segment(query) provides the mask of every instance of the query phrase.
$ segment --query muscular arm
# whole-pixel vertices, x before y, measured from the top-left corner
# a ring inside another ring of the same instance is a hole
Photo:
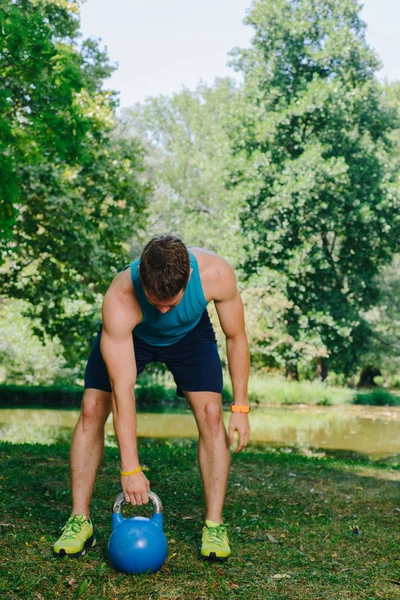
[[[248,382],[250,366],[250,359],[248,343],[245,328],[244,312],[242,300],[237,289],[235,276],[232,269],[228,263],[219,257],[215,258],[215,267],[216,271],[213,278],[215,282],[214,299],[221,326],[226,337],[228,367],[233,389],[234,403],[241,405],[248,404]],[[234,444],[234,431],[237,430],[239,434],[239,442],[236,452],[240,452],[248,443],[250,434],[248,418],[247,414],[239,413],[233,413],[231,416],[229,430],[230,443]]]
[[[103,303],[103,327],[101,341],[101,352],[107,367],[112,389],[113,422],[121,457],[122,470],[129,471],[136,469],[139,465],[136,431],[136,413],[134,393],[134,388],[137,374],[132,335],[132,330],[141,321],[141,311],[135,298],[128,269],[116,277],[106,294]],[[133,476],[120,478],[125,495],[125,499],[133,504],[141,504],[147,502],[148,480],[140,473]]]

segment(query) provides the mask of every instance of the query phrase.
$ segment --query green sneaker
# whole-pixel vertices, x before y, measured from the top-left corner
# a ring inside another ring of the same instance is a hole
[[[53,547],[54,552],[61,557],[67,555],[71,557],[76,557],[85,554],[86,550],[96,545],[96,541],[93,532],[93,526],[89,518],[89,521],[82,515],[77,514],[69,518],[62,530],[63,532],[60,538],[56,542]]]
[[[227,532],[226,525],[217,523],[210,520],[206,520],[206,524],[203,528],[202,533],[202,544],[200,552],[202,558],[213,560],[226,560],[231,554]]]

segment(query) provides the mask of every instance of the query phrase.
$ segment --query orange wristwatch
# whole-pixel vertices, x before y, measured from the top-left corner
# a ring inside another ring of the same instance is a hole
[[[230,410],[231,412],[248,413],[250,412],[250,406],[248,405],[236,405],[233,403],[231,403],[230,408]]]

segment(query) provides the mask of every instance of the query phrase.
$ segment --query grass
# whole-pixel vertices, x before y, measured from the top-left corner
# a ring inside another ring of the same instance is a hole
[[[249,398],[252,403],[263,405],[294,405],[301,404],[331,406],[351,403],[355,392],[347,388],[330,386],[320,382],[302,381],[303,382],[289,381],[282,377],[266,374],[261,375],[255,374],[249,378]],[[139,378],[136,390],[136,395],[139,405],[158,404],[156,405],[180,403],[175,394],[175,386],[171,376],[167,373],[156,376]],[[223,402],[228,405],[233,399],[232,389],[229,377],[225,372],[224,379]]]
[[[265,448],[251,447],[240,455],[234,455],[226,505],[225,517],[229,527],[233,555],[227,563],[211,564],[198,561],[197,554],[203,515],[202,489],[196,463],[197,445],[190,441],[171,441],[142,440],[140,444],[141,461],[150,468],[148,475],[153,488],[163,501],[169,549],[167,561],[159,573],[146,576],[131,576],[115,572],[110,565],[107,552],[107,543],[110,532],[110,506],[119,489],[118,473],[119,457],[116,448],[106,448],[105,460],[98,477],[91,510],[99,546],[80,559],[61,559],[53,555],[51,547],[68,515],[70,507],[68,479],[68,445],[22,445],[0,444],[1,476],[0,596],[4,600],[102,599],[113,600],[242,600],[400,599],[400,572],[399,508],[400,470],[366,462],[315,453],[308,456]],[[124,514],[151,514],[148,506],[135,511],[128,506]]]
[[[303,381],[299,382],[287,380],[283,377],[256,374],[251,376],[249,382],[249,387],[250,399],[261,404],[278,404],[291,405],[300,404],[329,406],[330,405],[347,404],[351,402],[355,392],[347,388],[330,386],[320,382]]]

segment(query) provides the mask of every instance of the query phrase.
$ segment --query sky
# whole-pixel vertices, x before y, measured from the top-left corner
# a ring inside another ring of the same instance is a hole
[[[91,37],[101,39],[101,46],[106,48],[111,63],[118,63],[118,68],[104,87],[120,92],[120,106],[124,108],[143,101],[149,96],[168,95],[178,92],[184,87],[194,89],[200,81],[211,84],[216,77],[230,76],[240,80],[240,75],[227,65],[229,52],[234,47],[248,48],[253,30],[242,22],[251,4],[251,0],[110,0],[85,0],[81,10],[81,30],[84,38]],[[367,26],[367,42],[375,49],[383,64],[379,77],[389,81],[400,80],[400,37],[398,27],[400,20],[400,0],[365,0],[361,15]]]

